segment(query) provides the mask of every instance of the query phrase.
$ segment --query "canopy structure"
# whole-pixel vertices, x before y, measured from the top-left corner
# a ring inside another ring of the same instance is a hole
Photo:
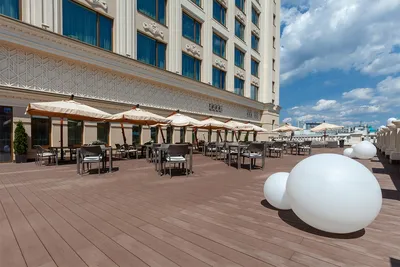
[[[42,102],[30,103],[26,109],[26,113],[32,116],[61,117],[60,134],[61,160],[63,160],[63,118],[66,118],[74,120],[97,121],[108,121],[111,116],[110,114],[100,110],[84,104],[77,102],[73,100],[74,96],[72,94],[69,100],[56,101],[50,102]]]
[[[110,114],[100,110],[81,103],[75,101],[71,99],[72,100],[68,100],[49,102],[44,102],[30,103],[26,109],[26,113],[30,115],[53,117],[67,118],[75,120],[100,121],[109,120],[111,115]]]
[[[302,128],[296,127],[289,124],[284,124],[286,125],[277,128],[271,131],[274,132],[291,132],[303,130]]]
[[[231,120],[228,121],[224,123],[232,128],[232,130],[239,131],[253,131],[251,126],[248,124],[243,123]]]
[[[325,122],[311,129],[312,132],[326,132],[328,130],[334,130],[343,128],[345,126],[340,126],[332,124],[326,123]]]
[[[190,126],[194,127],[199,124],[200,124],[200,121],[185,115],[184,115],[178,112],[180,111],[178,110],[166,118],[166,119],[170,120],[170,122],[169,124],[175,127],[185,127]]]
[[[266,129],[256,125],[249,123],[245,124],[248,125],[250,128],[251,126],[251,131],[257,132],[261,132],[265,133],[268,132]]]
[[[220,130],[234,130],[234,128],[230,126],[226,123],[216,120],[211,117],[204,120],[200,121],[200,123],[194,127],[197,129],[200,129],[217,130],[219,138],[222,140],[222,136],[221,135]]]
[[[139,105],[137,105],[131,109],[127,111],[115,114],[111,116],[110,120],[114,122],[121,122],[121,127],[123,138],[124,143],[126,144],[126,138],[123,123],[128,123],[138,125],[148,125],[146,126],[154,125],[161,126],[158,124],[167,124],[171,122],[171,120],[161,116],[139,108]],[[164,143],[165,139],[162,131],[161,132]]]

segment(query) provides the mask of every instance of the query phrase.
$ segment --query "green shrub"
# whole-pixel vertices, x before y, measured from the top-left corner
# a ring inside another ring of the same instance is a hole
[[[15,135],[13,143],[14,149],[14,153],[18,155],[23,155],[27,154],[28,148],[28,137],[22,122],[23,121],[19,121],[15,129],[14,135]]]

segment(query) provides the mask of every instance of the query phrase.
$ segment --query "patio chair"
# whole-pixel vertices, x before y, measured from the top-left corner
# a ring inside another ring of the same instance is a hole
[[[124,148],[119,144],[115,144],[116,149],[115,152],[116,157],[117,157],[119,153],[119,158],[122,159],[123,155],[127,154],[126,153]]]
[[[303,152],[305,154],[307,151],[310,156],[311,152],[311,149],[312,141],[304,141],[299,147],[299,154]]]
[[[89,171],[91,168],[91,164],[94,163],[98,163],[98,174],[100,174],[101,170],[101,164],[103,160],[103,151],[101,147],[102,146],[88,146],[86,147],[82,147],[81,150],[81,164],[82,162],[81,175],[82,175],[85,169],[84,165],[87,164]]]
[[[211,156],[212,158],[215,153],[216,155],[217,149],[216,142],[211,142],[207,144],[206,147],[205,156],[206,154],[206,157],[208,152]]]
[[[56,165],[58,165],[58,156],[53,149],[46,149],[39,145],[35,145],[36,151],[35,164],[41,166],[43,161],[43,159],[48,159],[49,163],[51,163],[53,159]]]
[[[154,162],[155,159],[157,155],[156,156],[154,148],[160,147],[161,145],[162,144],[154,143],[153,143],[151,148],[150,151],[150,161],[153,162]]]
[[[272,153],[275,153],[277,157],[282,157],[283,155],[282,150],[283,152],[283,142],[275,141],[277,142],[274,142],[271,146],[270,148],[269,146],[269,155],[272,156]]]
[[[297,156],[298,152],[298,145],[300,145],[296,142],[288,142],[287,145],[286,150],[290,152],[291,155],[296,154]]]
[[[338,142],[336,141],[327,141],[327,146],[325,147],[330,148],[338,148]]]
[[[165,143],[161,144],[159,149],[158,150],[154,150],[155,157],[154,162],[155,166],[155,170],[158,171],[157,166],[159,162],[161,166],[160,168],[163,169],[163,165],[165,162],[165,158],[166,152],[170,144],[166,144]]]
[[[175,168],[175,164],[178,164],[180,168],[180,164],[182,164],[182,168],[185,168],[186,176],[188,176],[188,167],[186,163],[188,162],[187,158],[186,157],[189,153],[189,146],[187,145],[169,145],[166,152],[165,156],[164,171],[168,163],[169,167],[170,177],[172,177],[172,170],[171,166],[173,163]]]
[[[131,145],[131,146],[127,144],[124,144],[123,147],[129,159],[131,154],[135,154],[137,160],[138,158],[138,151],[135,146]]]
[[[265,144],[263,143],[251,143],[247,148],[241,155],[243,159],[243,165],[246,157],[250,159],[250,168],[249,166],[250,171],[252,170],[252,166],[254,166],[256,165],[256,161],[257,159],[261,159],[262,161],[262,170],[264,170],[265,160]],[[254,164],[253,162],[254,160]]]

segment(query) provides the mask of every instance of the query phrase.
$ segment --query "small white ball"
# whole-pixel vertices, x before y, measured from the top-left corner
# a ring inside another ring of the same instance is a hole
[[[354,144],[350,147],[353,148],[358,144]]]
[[[356,146],[355,145],[354,152],[354,156],[360,159],[369,159],[373,158],[376,155],[377,151],[376,147],[371,142],[367,141],[363,141]]]
[[[267,201],[274,207],[283,210],[288,210],[291,208],[286,193],[286,184],[289,174],[290,173],[284,172],[278,172],[268,177],[264,184],[264,195]]]
[[[389,118],[387,121],[387,125],[388,127],[391,123],[392,124],[393,121],[398,120],[395,118]]]
[[[286,192],[293,211],[303,221],[311,226],[323,231],[334,233],[351,233],[362,229],[372,223],[379,213],[382,205],[382,196],[381,189],[374,175],[363,165],[358,162],[347,157],[335,154],[319,154],[305,159],[296,165],[291,172],[287,181]]]
[[[353,149],[354,148],[346,148],[343,153],[344,156],[349,157],[351,158],[352,157]]]

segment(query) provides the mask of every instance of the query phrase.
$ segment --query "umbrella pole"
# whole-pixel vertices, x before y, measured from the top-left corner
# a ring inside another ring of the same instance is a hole
[[[165,140],[164,134],[162,129],[160,125],[159,127],[159,131],[160,130],[163,142],[164,143],[166,143]]]
[[[221,132],[222,131],[218,130],[218,135],[222,143],[223,140],[222,137]]]
[[[124,129],[124,126],[122,122],[120,123],[121,127],[122,135],[124,144],[128,144],[126,142],[126,137]]]
[[[61,118],[60,123],[60,142],[61,150],[60,148],[61,152],[61,161],[65,160],[64,159],[63,150],[63,118]]]
[[[234,131],[234,134],[236,138],[237,142],[239,142],[239,139],[237,131]]]

